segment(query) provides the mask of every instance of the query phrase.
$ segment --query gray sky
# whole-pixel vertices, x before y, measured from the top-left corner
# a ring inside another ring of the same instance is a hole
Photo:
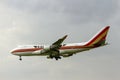
[[[0,0],[0,43],[0,80],[39,80],[37,79],[46,80],[120,80],[120,48],[119,42],[120,40],[120,21],[120,1],[118,0],[108,0],[110,1],[104,0]],[[64,59],[58,61],[46,59],[45,57],[23,57],[23,61],[22,62],[18,60],[18,57],[13,55],[9,53],[10,50],[21,44],[50,44],[54,42],[59,38],[67,34],[69,35],[67,39],[66,38],[65,43],[80,42],[89,40],[98,30],[108,25],[112,26],[111,27],[108,36],[108,40],[107,40],[110,44],[110,45],[81,53],[68,58],[62,58]]]

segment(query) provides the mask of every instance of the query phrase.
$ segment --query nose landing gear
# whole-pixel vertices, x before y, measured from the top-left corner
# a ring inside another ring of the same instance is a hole
[[[20,56],[19,55],[19,60],[22,61],[22,57]]]

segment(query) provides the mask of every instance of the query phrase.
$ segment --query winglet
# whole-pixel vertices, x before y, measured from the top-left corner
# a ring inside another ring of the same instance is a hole
[[[106,26],[106,27],[102,29],[94,36],[86,43],[86,46],[96,45],[100,45],[105,44],[107,34],[109,30],[110,26]]]

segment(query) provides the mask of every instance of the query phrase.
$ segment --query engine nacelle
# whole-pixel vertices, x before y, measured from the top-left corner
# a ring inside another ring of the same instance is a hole
[[[49,54],[47,57],[47,59],[53,59],[53,56],[52,58]]]
[[[73,55],[74,54],[65,54],[61,56],[65,57],[69,57]]]

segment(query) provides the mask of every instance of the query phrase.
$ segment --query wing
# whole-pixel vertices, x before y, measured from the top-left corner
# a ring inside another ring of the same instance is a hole
[[[59,39],[51,45],[43,48],[43,50],[41,50],[41,54],[44,53],[42,54],[47,53],[48,53],[48,57],[46,58],[55,58],[56,60],[61,59],[60,54],[59,48],[63,45],[61,45],[64,40],[66,39],[67,35],[65,35],[65,36]]]
[[[65,35],[65,36],[59,39],[51,45],[51,49],[59,49],[61,46],[62,42],[66,39],[67,35]]]

